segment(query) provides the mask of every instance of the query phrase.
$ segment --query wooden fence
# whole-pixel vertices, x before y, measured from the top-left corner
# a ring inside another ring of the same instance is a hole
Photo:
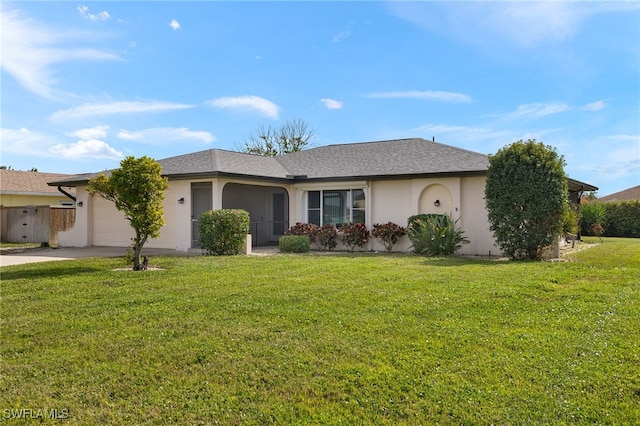
[[[9,243],[47,243],[53,246],[57,245],[58,232],[70,230],[73,226],[75,222],[75,207],[57,206],[25,206],[21,207],[4,207],[0,208],[1,225],[0,230],[1,241]]]

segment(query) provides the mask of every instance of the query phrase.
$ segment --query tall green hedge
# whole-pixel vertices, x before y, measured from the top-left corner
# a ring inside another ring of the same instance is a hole
[[[618,237],[625,237],[640,238],[640,200],[633,200],[629,201],[625,201],[607,202],[603,203],[606,210],[606,217],[604,225],[605,236]]]
[[[220,210],[211,210],[204,213],[199,220],[199,237],[200,247],[209,254],[216,255],[235,255],[240,253],[249,230],[250,220],[248,212],[244,210],[230,209],[222,209]]]
[[[615,237],[621,237],[640,238],[640,200],[630,200],[628,201],[617,201],[607,202],[589,201],[581,205],[581,229],[582,235],[594,235],[590,225],[593,223],[600,223],[604,229],[604,236]]]

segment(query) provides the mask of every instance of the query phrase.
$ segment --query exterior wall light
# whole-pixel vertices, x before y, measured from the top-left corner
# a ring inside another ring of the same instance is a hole
[[[83,205],[83,201],[78,201],[76,205],[79,207],[82,207]]]
[[[435,200],[434,205],[434,206],[439,207],[440,205],[440,201],[439,199]]]
[[[178,204],[184,204],[184,197],[183,197],[179,199],[178,200]]]

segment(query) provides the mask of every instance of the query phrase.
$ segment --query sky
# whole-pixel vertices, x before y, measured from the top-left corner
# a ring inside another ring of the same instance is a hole
[[[315,132],[314,146],[418,137],[489,155],[518,140],[533,138],[555,148],[566,159],[565,171],[570,177],[599,187],[599,197],[640,184],[640,2],[549,1],[539,2],[367,2],[268,2],[98,2],[81,0],[76,2],[1,2],[0,165],[19,170],[74,174],[115,169],[125,156],[164,158],[213,148],[236,150],[261,126],[278,127],[290,120],[301,119]]]

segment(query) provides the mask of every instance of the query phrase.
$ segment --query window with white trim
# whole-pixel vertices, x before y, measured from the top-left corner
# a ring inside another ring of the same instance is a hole
[[[308,191],[307,208],[307,213],[308,223],[312,223],[319,225],[329,224],[338,226],[344,223],[365,223],[366,217],[366,212],[365,193],[363,189],[351,189],[347,190],[330,190]]]

